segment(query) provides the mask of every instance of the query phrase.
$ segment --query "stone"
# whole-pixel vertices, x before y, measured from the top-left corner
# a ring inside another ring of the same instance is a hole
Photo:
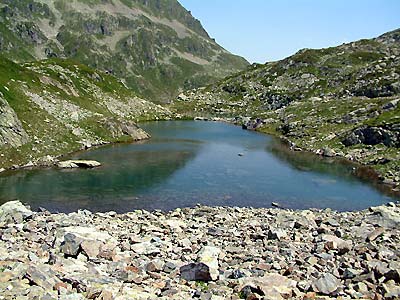
[[[66,233],[64,237],[64,241],[62,243],[60,247],[61,252],[62,252],[67,255],[76,256],[78,255],[78,252],[80,248],[81,242],[82,244],[82,239],[81,239],[75,235],[70,233]]]
[[[166,262],[164,265],[162,270],[164,271],[162,272],[169,273],[170,273],[174,271],[177,267],[174,263],[170,262]]]
[[[131,250],[140,255],[155,255],[160,253],[160,249],[158,248],[156,243],[153,243],[149,241],[146,242],[138,243],[131,245]]]
[[[297,282],[293,280],[279,274],[271,273],[267,273],[262,277],[257,277],[243,278],[239,279],[240,290],[242,290],[246,287],[250,287],[251,291],[258,294],[262,296],[266,299],[290,299],[293,295],[293,290],[296,288]]]
[[[93,160],[68,160],[66,161],[61,161],[57,163],[57,166],[60,168],[94,168],[102,166],[100,165],[102,164],[98,162]]]
[[[333,149],[326,147],[321,150],[323,151],[321,151],[323,156],[328,157],[335,157],[336,155],[335,151]]]
[[[322,235],[322,240],[326,242],[325,244],[325,248],[329,250],[338,250],[339,254],[344,254],[348,252],[352,249],[352,242],[350,241],[346,241],[333,235],[328,235],[324,234],[326,235]]]
[[[285,239],[287,238],[287,234],[285,230],[281,229],[270,229],[268,232],[268,239],[273,240],[280,240]]]
[[[26,276],[30,281],[46,290],[53,290],[53,288],[59,281],[57,277],[55,276],[56,274],[50,267],[44,264],[40,264],[42,265],[33,265],[28,268],[26,272]]]
[[[85,254],[91,259],[101,257],[103,257],[110,260],[109,252],[113,252],[115,248],[118,243],[113,237],[106,232],[99,231],[95,228],[89,227],[76,227],[72,226],[70,227],[62,228],[57,234],[58,238],[57,239],[60,244],[60,251],[67,255],[77,256],[81,248]],[[108,257],[104,257],[105,254]]]
[[[15,200],[16,201],[11,201],[7,202],[0,206],[0,224],[4,222],[5,223],[21,223],[29,218],[33,215],[33,212],[19,201]]]
[[[381,227],[380,227],[376,229],[370,233],[368,235],[366,239],[367,242],[371,242],[378,238],[380,236],[385,232],[385,229]]]
[[[185,265],[180,268],[180,276],[187,281],[202,281],[206,282],[211,281],[213,280],[211,276],[209,267],[206,264],[202,263],[191,263],[186,265]]]
[[[333,275],[329,273],[325,273],[327,274],[324,274],[316,280],[315,279],[312,283],[312,287],[315,292],[324,294],[325,295],[333,295],[340,285],[340,281]]]
[[[217,280],[219,277],[219,264],[218,259],[221,252],[221,250],[216,247],[206,246],[201,249],[201,250],[198,255],[198,262],[203,263],[209,267],[209,269],[210,275],[212,280]]]

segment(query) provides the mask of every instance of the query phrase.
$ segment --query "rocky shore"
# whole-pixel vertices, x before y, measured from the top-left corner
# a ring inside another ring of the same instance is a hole
[[[85,210],[67,214],[45,211],[33,212],[18,201],[4,203],[0,208],[0,299],[254,299],[400,299],[400,204],[392,203],[362,211],[340,213],[329,210],[297,210],[207,207],[182,208],[169,212],[158,212],[136,211],[123,214],[113,212],[95,213]]]

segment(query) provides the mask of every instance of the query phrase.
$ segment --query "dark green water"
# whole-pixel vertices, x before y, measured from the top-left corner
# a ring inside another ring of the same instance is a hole
[[[381,193],[370,184],[359,179],[352,175],[354,166],[333,160],[323,159],[311,154],[290,152],[275,139],[265,135],[242,130],[237,127],[221,123],[173,121],[174,122],[154,122],[141,125],[154,136],[151,140],[139,143],[108,146],[75,154],[73,158],[98,160],[104,165],[100,168],[91,170],[61,170],[55,169],[8,172],[0,177],[0,202],[17,198],[30,204],[33,208],[44,207],[52,211],[71,211],[79,209],[89,209],[95,211],[115,210],[119,212],[130,211],[134,209],[157,209],[168,210],[178,207],[194,206],[197,202],[208,205],[269,207],[272,201],[290,208],[332,208],[338,210],[357,210],[394,200]]]

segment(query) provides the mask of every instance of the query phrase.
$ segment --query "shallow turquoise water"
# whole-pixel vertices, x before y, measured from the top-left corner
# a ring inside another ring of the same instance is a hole
[[[142,123],[142,127],[152,134],[152,139],[145,142],[108,146],[74,154],[73,158],[98,160],[104,165],[100,168],[91,170],[61,170],[55,169],[9,172],[0,177],[0,202],[18,198],[30,204],[33,208],[44,207],[52,211],[71,211],[79,209],[88,209],[96,211],[114,210],[120,212],[136,209],[158,209],[167,210],[179,207],[193,206],[198,203],[210,205],[268,207],[274,202],[279,202],[282,206],[292,208],[332,208],[338,210],[356,210],[394,200],[381,193],[370,184],[353,176],[353,165],[330,159],[323,159],[311,154],[290,152],[274,138],[253,132],[244,131],[237,127],[222,123],[181,121]]]

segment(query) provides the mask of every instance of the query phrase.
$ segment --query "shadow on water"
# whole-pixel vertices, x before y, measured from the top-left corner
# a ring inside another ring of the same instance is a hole
[[[310,171],[324,175],[328,174],[334,178],[344,179],[349,182],[362,182],[371,186],[380,192],[390,197],[400,197],[400,194],[396,192],[388,185],[383,184],[379,181],[379,177],[375,170],[367,166],[361,165],[357,163],[349,161],[344,158],[336,157],[330,158],[316,155],[310,152],[299,152],[291,150],[285,142],[277,138],[272,138],[274,142],[267,144],[266,151],[273,154],[278,159],[286,163],[298,171],[303,172],[310,172]]]
[[[195,157],[198,147],[189,147],[180,150],[158,147],[150,151],[148,144],[128,144],[103,147],[95,150],[73,155],[73,158],[85,159],[90,158],[104,162],[101,168],[88,170],[78,169],[67,170],[49,169],[39,169],[14,171],[0,177],[0,204],[9,200],[18,199],[28,203],[35,209],[44,207],[52,211],[74,211],[78,209],[89,209],[95,211],[105,211],[110,210],[123,211],[136,209],[134,203],[138,195],[164,182],[178,170],[185,167],[188,162]]]

